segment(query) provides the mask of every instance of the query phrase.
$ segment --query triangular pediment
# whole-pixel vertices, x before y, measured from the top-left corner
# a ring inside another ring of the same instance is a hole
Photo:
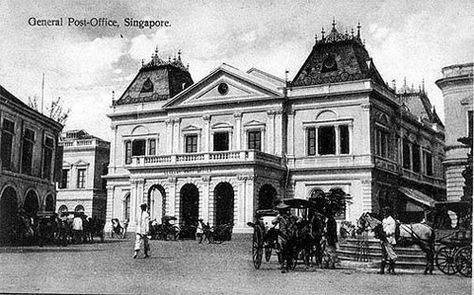
[[[202,129],[194,125],[188,125],[181,130],[185,132],[188,131],[198,131]]]
[[[256,120],[252,120],[244,124],[244,127],[250,128],[251,127],[258,127],[265,126],[265,124],[266,123],[262,122]]]
[[[225,64],[215,70],[209,75],[179,94],[163,107],[182,107],[237,102],[254,101],[262,99],[277,98],[283,97],[281,91],[278,86],[253,75],[241,71]]]

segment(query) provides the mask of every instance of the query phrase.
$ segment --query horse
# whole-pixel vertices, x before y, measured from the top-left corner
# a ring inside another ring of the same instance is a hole
[[[280,252],[282,273],[288,272],[294,265],[294,261],[297,257],[298,252],[298,231],[297,218],[290,215],[282,221],[280,223],[278,238],[278,243],[280,248]]]
[[[424,274],[432,274],[434,267],[434,258],[435,250],[434,246],[435,242],[435,231],[428,225],[424,223],[414,223],[410,224],[399,224],[399,237],[396,237],[398,245],[405,246],[418,245],[426,255],[426,264]],[[368,228],[370,228],[374,233],[376,238],[381,239],[385,237],[382,226],[382,222],[377,218],[376,214],[367,212],[361,215],[357,222],[358,231],[361,232]]]

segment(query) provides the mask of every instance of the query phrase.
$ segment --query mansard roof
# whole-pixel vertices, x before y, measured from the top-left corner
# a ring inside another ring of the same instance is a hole
[[[406,106],[409,112],[414,115],[420,118],[428,121],[434,123],[444,126],[437,113],[426,93],[423,86],[417,90],[412,86],[411,88],[406,86],[406,82],[404,86],[397,93],[401,103]]]
[[[150,62],[146,63],[142,62],[142,67],[128,87],[117,101],[113,101],[113,105],[133,104],[138,103],[166,100],[174,96],[194,83],[189,72],[189,67],[184,66],[181,59],[181,51],[178,51],[178,57],[174,57],[173,60],[169,57],[167,61],[160,59],[157,48],[152,56]]]
[[[311,52],[291,83],[290,86],[306,86],[338,82],[351,81],[365,79],[370,79],[386,88],[385,83],[374,64],[367,51],[360,37],[360,25],[358,25],[357,35],[354,35],[353,29],[350,35],[346,30],[345,34],[337,32],[335,20],[332,29],[329,35],[325,36],[325,32],[323,27],[321,39],[315,38],[315,44]]]

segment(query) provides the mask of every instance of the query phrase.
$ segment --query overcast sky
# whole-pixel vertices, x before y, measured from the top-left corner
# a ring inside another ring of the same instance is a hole
[[[106,116],[111,103],[111,92],[115,89],[116,97],[120,96],[139,70],[142,58],[148,61],[157,45],[162,59],[174,55],[181,48],[183,61],[189,64],[192,77],[195,83],[224,62],[243,70],[255,67],[283,78],[285,69],[290,69],[289,78],[292,79],[312,49],[315,33],[321,36],[321,27],[329,31],[334,16],[340,33],[356,27],[358,22],[362,24],[361,35],[371,56],[385,81],[397,80],[397,85],[401,86],[405,76],[408,84],[418,86],[424,78],[428,94],[443,119],[443,105],[441,92],[434,83],[441,75],[441,68],[448,65],[473,61],[474,35],[473,1],[374,1],[296,1],[210,1],[23,1],[0,1],[0,84],[26,102],[29,96],[41,96],[41,76],[45,73],[45,102],[50,102],[52,98],[61,97],[72,111],[65,129],[83,129],[107,140],[111,139],[110,120]],[[35,27],[27,24],[30,17],[45,19],[72,17],[78,19],[105,18],[117,20],[120,28],[76,27]],[[126,18],[169,20],[171,27],[152,29],[126,28],[122,20]]]

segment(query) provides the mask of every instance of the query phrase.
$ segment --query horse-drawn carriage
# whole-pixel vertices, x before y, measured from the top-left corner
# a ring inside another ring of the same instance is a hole
[[[434,220],[434,226],[439,237],[436,241],[441,245],[436,252],[435,259],[437,268],[442,272],[449,275],[453,275],[457,273],[467,277],[472,276],[472,204],[469,202],[461,202],[438,202],[435,207],[436,214]]]
[[[264,210],[257,210],[256,215],[256,222],[247,224],[254,228],[252,247],[252,255],[254,267],[259,270],[264,255],[267,262],[271,259],[272,253],[272,249],[276,251],[278,261],[283,269],[294,269],[299,261],[303,261],[305,265],[310,265],[314,260],[317,264],[321,263],[322,254],[321,241],[323,236],[324,222],[325,217],[316,211],[313,202],[302,199],[288,199],[281,202],[280,209],[285,207],[294,212],[288,217],[288,223],[285,229],[278,229],[272,222],[278,215],[278,211],[270,209]],[[280,241],[277,240],[280,235]]]

